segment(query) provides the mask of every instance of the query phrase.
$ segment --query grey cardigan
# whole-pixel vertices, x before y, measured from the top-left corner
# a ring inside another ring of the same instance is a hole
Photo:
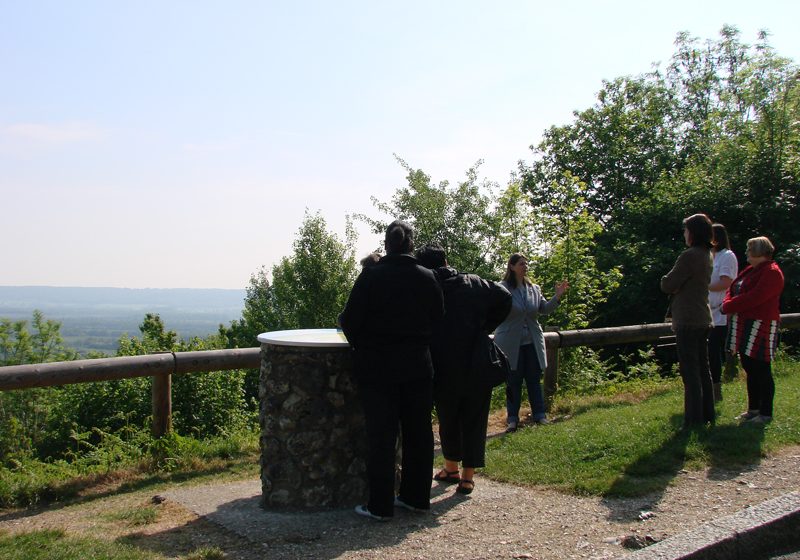
[[[548,301],[544,298],[538,285],[530,284],[525,285],[526,302],[524,301],[518,288],[512,288],[506,281],[500,282],[512,295],[512,305],[511,310],[505,320],[495,331],[494,339],[496,343],[509,359],[510,367],[515,370],[517,368],[519,352],[523,331],[523,324],[527,324],[543,372],[547,365],[544,336],[542,328],[538,320],[538,315],[547,315],[556,309],[559,304],[559,299],[555,296]]]
[[[713,257],[707,248],[699,246],[693,246],[683,251],[676,261],[674,267],[661,279],[660,286],[662,291],[673,296],[670,303],[673,329],[681,327],[712,327],[712,319],[709,304],[709,286],[713,265]]]

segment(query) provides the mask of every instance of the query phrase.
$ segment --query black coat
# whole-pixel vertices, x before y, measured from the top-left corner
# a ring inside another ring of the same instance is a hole
[[[391,254],[383,257],[376,265],[364,269],[356,280],[341,318],[342,330],[355,351],[355,368],[358,379],[363,382],[401,382],[433,375],[429,347],[434,325],[440,321],[444,313],[442,290],[433,272],[419,265],[414,257],[404,254]]]
[[[431,344],[431,348],[434,364],[436,384],[459,384],[472,381],[469,375],[473,349],[478,335],[482,331],[490,333],[505,319],[509,312],[512,302],[510,293],[498,283],[485,280],[476,275],[459,273],[454,269],[444,266],[436,271],[443,291],[446,311],[443,321],[436,326]]]

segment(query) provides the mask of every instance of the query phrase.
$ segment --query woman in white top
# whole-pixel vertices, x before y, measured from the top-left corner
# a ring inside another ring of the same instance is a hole
[[[711,279],[709,287],[709,302],[712,314],[713,326],[708,339],[708,350],[710,371],[712,378],[715,402],[722,400],[721,385],[721,378],[722,366],[725,361],[725,342],[727,331],[727,316],[721,312],[721,306],[727,290],[738,273],[738,264],[736,256],[730,249],[729,239],[725,226],[716,222],[712,227],[713,231],[713,266]]]
[[[560,298],[568,288],[568,283],[564,281],[556,284],[554,297],[548,301],[542,294],[538,285],[532,284],[527,277],[528,265],[527,258],[516,252],[509,259],[506,272],[501,283],[512,295],[512,307],[504,322],[496,328],[494,339],[497,345],[508,357],[511,369],[506,390],[507,424],[507,432],[516,431],[519,421],[519,411],[521,404],[521,393],[523,379],[526,384],[531,405],[533,421],[539,424],[546,424],[545,406],[540,381],[542,373],[547,366],[544,336],[538,317],[552,312],[558,306]]]

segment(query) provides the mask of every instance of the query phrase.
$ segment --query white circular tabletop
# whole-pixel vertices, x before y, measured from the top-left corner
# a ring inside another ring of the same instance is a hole
[[[273,331],[260,334],[257,338],[259,342],[269,344],[281,346],[322,347],[346,347],[350,345],[341,330],[337,329],[298,329],[294,330]]]

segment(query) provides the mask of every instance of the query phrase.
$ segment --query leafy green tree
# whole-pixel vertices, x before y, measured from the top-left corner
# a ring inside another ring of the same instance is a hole
[[[519,181],[512,181],[500,194],[496,201],[493,225],[495,229],[495,240],[493,252],[493,268],[502,274],[506,267],[508,258],[514,253],[520,253],[526,255],[533,255],[537,253],[539,236],[541,229],[540,213],[536,211],[531,203],[530,197],[523,192]]]
[[[677,36],[674,54],[664,74],[657,69],[646,74],[604,82],[594,107],[576,113],[573,123],[549,129],[534,151],[534,162],[521,166],[522,187],[536,207],[558,197],[559,180],[567,171],[587,186],[584,198],[585,208],[604,228],[597,238],[596,256],[601,270],[620,265],[624,275],[619,288],[602,308],[600,325],[661,320],[668,302],[658,288],[658,278],[666,272],[683,246],[679,222],[692,213],[703,212],[727,226],[741,264],[745,239],[765,234],[774,240],[778,248],[777,258],[789,278],[800,273],[800,223],[791,217],[798,213],[798,187],[800,176],[800,72],[795,64],[775,54],[763,32],[754,46],[741,43],[738,30],[727,25],[718,39],[702,42],[684,32]],[[800,301],[800,288],[789,282],[784,293],[784,308],[794,309]]]
[[[0,445],[0,466],[32,454],[42,441],[61,391],[57,388],[45,388],[0,392]],[[46,319],[41,311],[35,310],[30,325],[26,320],[13,321],[6,318],[0,319],[0,366],[6,366],[70,360],[77,358],[77,352],[64,346],[60,330],[61,326],[60,322]]]
[[[226,336],[228,345],[250,347],[257,345],[256,336],[266,331],[304,328],[332,328],[336,326],[338,315],[344,307],[357,273],[354,247],[356,235],[352,226],[348,223],[345,240],[340,240],[336,234],[328,232],[326,221],[319,213],[313,215],[306,213],[293,245],[292,255],[281,259],[280,263],[271,268],[271,283],[264,267],[251,277],[247,290],[242,318],[232,322],[230,327],[220,330]]]
[[[337,324],[338,314],[342,311],[357,273],[354,247],[356,235],[349,222],[344,240],[327,230],[326,220],[318,213],[313,215],[306,213],[293,244],[293,253],[271,268],[271,282],[266,267],[262,266],[250,279],[246,292],[242,317],[231,322],[229,327],[220,326],[220,336],[224,338],[228,347],[256,347],[258,334],[270,331],[303,328],[334,328]],[[258,400],[259,370],[250,370],[247,374],[245,387],[246,401],[252,405]]]
[[[61,323],[57,321],[46,319],[41,311],[34,310],[31,323],[32,331],[28,331],[28,322],[24,320],[15,321],[5,318],[0,319],[0,366],[51,362],[76,359],[77,355],[75,351],[64,346],[60,331]]]
[[[376,219],[363,215],[356,217],[369,225],[374,233],[382,234],[388,224],[395,219],[402,219],[410,223],[415,229],[417,247],[433,242],[438,243],[446,250],[451,265],[461,271],[475,273],[485,277],[495,277],[497,261],[495,254],[497,239],[497,218],[494,207],[494,191],[498,188],[494,183],[479,180],[478,171],[481,161],[467,171],[466,179],[452,187],[447,180],[432,185],[430,176],[418,169],[414,169],[402,159],[396,158],[406,171],[408,185],[397,190],[389,203],[372,198],[374,206],[390,219]]]

